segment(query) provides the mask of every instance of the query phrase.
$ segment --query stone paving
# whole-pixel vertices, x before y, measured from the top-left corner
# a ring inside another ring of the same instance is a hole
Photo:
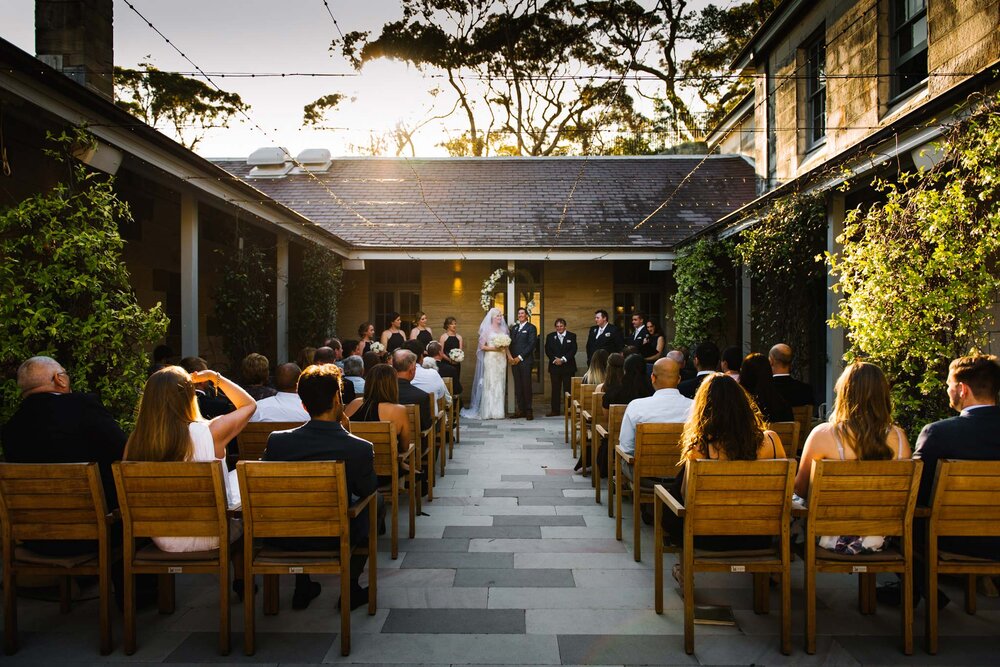
[[[663,616],[653,613],[652,529],[643,527],[643,562],[632,560],[630,520],[624,521],[625,542],[616,541],[606,505],[596,505],[589,479],[572,473],[573,458],[563,440],[563,419],[463,422],[462,441],[417,524],[416,539],[401,540],[398,560],[390,560],[386,540],[379,556],[379,611],[371,618],[363,608],[352,614],[352,654],[339,656],[336,577],[319,577],[325,591],[306,611],[290,610],[291,580],[283,583],[280,615],[264,617],[258,605],[256,656],[242,655],[242,608],[233,604],[232,654],[217,655],[217,601],[213,578],[194,576],[178,577],[177,610],[171,616],[149,609],[139,613],[138,651],[131,657],[121,653],[121,616],[114,610],[116,652],[103,659],[97,653],[96,601],[79,602],[68,615],[60,615],[56,603],[20,599],[21,650],[2,663],[79,665],[111,662],[310,664],[551,665],[922,664],[996,664],[1000,650],[1000,602],[980,596],[977,615],[965,615],[957,586],[945,584],[954,601],[941,615],[941,643],[937,657],[922,651],[923,604],[915,612],[915,654],[908,658],[900,653],[900,611],[881,607],[874,617],[857,613],[855,579],[848,575],[819,575],[818,654],[803,653],[801,566],[793,565],[793,654],[779,654],[777,594],[772,595],[771,615],[753,614],[750,575],[697,575],[697,603],[732,605],[737,627],[696,626],[696,655],[683,653],[682,601],[669,574]],[[406,535],[406,515],[401,513],[401,535]],[[675,559],[667,555],[667,573]]]

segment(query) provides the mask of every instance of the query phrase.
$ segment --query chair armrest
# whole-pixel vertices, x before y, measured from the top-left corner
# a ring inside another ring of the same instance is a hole
[[[575,411],[580,409],[580,403],[578,400],[574,399],[572,401],[572,405]]]
[[[581,413],[581,414],[584,420],[588,422],[592,421],[592,417],[589,411],[585,410],[584,409]]]
[[[662,502],[678,517],[684,517],[686,513],[686,509],[663,485],[657,484],[654,488],[655,497]]]
[[[608,438],[608,433],[604,425],[599,424],[595,426],[596,431],[601,438]]]
[[[355,503],[349,507],[347,513],[349,518],[354,518],[358,517],[368,504],[373,502],[373,499],[376,497],[377,491],[365,497],[360,499]]]
[[[620,445],[615,447],[615,452],[617,457],[622,459],[624,463],[634,464],[635,458],[634,454],[631,454],[624,451]]]
[[[410,443],[408,449],[403,452],[398,454],[398,459],[403,460],[410,458],[410,456],[414,454],[415,450],[415,444]]]

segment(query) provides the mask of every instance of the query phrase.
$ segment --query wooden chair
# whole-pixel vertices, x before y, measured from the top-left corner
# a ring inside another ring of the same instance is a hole
[[[789,457],[796,457],[801,445],[799,437],[800,431],[800,427],[799,423],[795,421],[789,422],[773,422],[768,425],[768,429],[774,431],[779,438]]]
[[[576,406],[574,402],[578,389],[582,384],[582,377],[573,377],[571,380],[571,389],[565,395],[564,423],[565,439],[571,446],[573,455],[576,455]]]
[[[401,460],[407,461],[409,468],[409,488],[408,492],[409,502],[409,538],[413,539],[415,535],[416,500],[418,495],[415,482],[416,459],[415,454],[416,446],[411,443],[407,451],[402,454],[398,454],[398,439],[392,422],[354,422],[349,425],[351,433],[372,443],[374,452],[374,467],[376,475],[381,478],[389,477],[390,482],[379,487],[380,493],[389,500],[391,523],[390,529],[391,545],[391,559],[398,559],[398,518],[400,486],[399,481],[399,464]]]
[[[796,450],[793,452],[790,447],[786,447],[786,452],[790,456],[798,456],[798,453],[813,427],[813,423],[814,405],[792,407],[793,416],[794,420],[799,423],[799,438]]]
[[[436,421],[432,418],[432,423],[422,430],[419,407],[415,405],[405,405],[410,423],[410,430],[418,453],[416,458],[420,463],[427,476],[426,488],[428,502],[433,502],[433,494],[434,478]]]
[[[129,461],[112,464],[122,516],[124,537],[124,651],[128,656],[134,653],[136,645],[134,578],[136,574],[160,574],[160,611],[173,612],[173,575],[185,573],[214,574],[218,577],[220,613],[219,622],[219,653],[226,656],[230,650],[229,572],[230,538],[223,470],[219,462],[142,462]],[[136,552],[135,539],[154,537],[215,537],[219,543],[219,549],[196,552],[164,552],[151,543]],[[250,582],[247,594],[252,595]]]
[[[775,573],[781,576],[781,651],[787,655],[791,650],[790,521],[795,462],[788,459],[754,461],[692,461],[685,467],[686,485],[683,504],[661,485],[655,485],[654,520],[655,541],[654,606],[657,614],[663,614],[663,547],[662,506],[684,519],[683,547],[681,556],[683,579],[685,652],[694,653],[694,576],[696,572],[754,573],[754,611],[767,614],[769,603],[769,574]],[[721,535],[773,536],[777,546],[759,552],[746,550],[716,551],[701,550],[695,547],[696,537]]]
[[[678,465],[680,458],[679,444],[684,423],[644,423],[637,425],[635,441],[636,448],[634,455],[626,453],[620,445],[616,446],[615,470],[616,488],[615,500],[616,516],[616,539],[622,540],[622,515],[621,500],[623,493],[629,493],[632,499],[633,519],[634,559],[638,563],[641,559],[640,543],[641,527],[640,507],[642,503],[649,504],[653,502],[653,485],[643,486],[641,482],[642,478],[673,478],[678,472]],[[624,463],[631,464],[633,471],[632,480],[623,477],[622,467]]]
[[[596,501],[600,504],[600,474],[596,459],[599,443],[603,440],[607,441],[608,498],[608,517],[613,516],[614,507],[613,500],[615,487],[614,474],[614,459],[621,428],[621,424],[627,405],[623,404],[614,404],[609,407],[606,427],[599,424],[595,426],[595,440],[593,474],[597,477],[596,492]]]
[[[376,492],[349,506],[344,462],[338,461],[300,462],[257,462],[241,461],[237,465],[243,508],[244,532],[244,580],[251,583],[255,575],[316,574],[339,575],[341,584],[340,627],[341,654],[345,656],[350,654],[350,596],[351,580],[349,574],[351,554],[368,553],[368,614],[375,615],[377,606],[377,529]],[[287,551],[255,542],[262,539],[285,538],[339,538],[339,549],[328,551]],[[255,596],[249,594],[244,597],[244,648],[247,656],[255,653]],[[367,507],[370,527],[367,546],[351,546],[349,519],[357,517]]]
[[[112,638],[110,614],[112,548],[108,527],[118,519],[108,514],[97,464],[25,464],[1,463],[0,468],[0,525],[2,529],[4,608],[4,651],[9,655],[17,651],[18,643],[16,587],[18,575],[57,576],[60,582],[60,611],[67,614],[70,609],[70,577],[76,575],[96,575],[98,579],[99,600],[100,653],[105,656],[112,651]],[[21,540],[92,540],[96,543],[93,552],[67,557],[44,556],[17,545]]]
[[[939,550],[939,537],[1000,537],[1000,461],[959,461],[939,460],[937,466],[925,551],[927,566],[926,634],[927,652],[936,654],[938,647],[938,574],[966,575],[965,600],[966,612],[973,615],[976,611],[976,575],[1000,575],[1000,554],[993,561]]]
[[[251,422],[246,425],[237,438],[238,442],[239,455],[238,460],[260,460],[266,448],[268,437],[272,432],[293,429],[300,426],[305,422]]]
[[[453,378],[449,377],[443,377],[445,385],[452,397],[452,403],[449,412],[448,449],[448,458],[452,460],[454,445],[459,441],[459,432],[460,428],[459,424],[461,404],[461,395],[454,393]]]
[[[436,410],[435,414],[436,426],[436,445],[440,450],[438,457],[440,468],[440,476],[444,477],[445,475],[448,433],[450,426],[450,409],[447,404],[444,396],[436,397]]]
[[[882,572],[894,572],[902,575],[902,626],[904,654],[912,654],[913,609],[912,604],[913,561],[912,556],[912,522],[922,462],[910,460],[880,461],[840,461],[821,460],[813,462],[808,503],[804,561],[806,601],[806,653],[814,654],[816,645],[816,572],[855,573],[859,575],[859,606],[862,614],[875,613],[875,574]],[[901,539],[902,549],[891,548],[874,554],[852,556],[840,554],[818,547],[817,540],[824,535],[874,535],[897,536]]]
[[[604,391],[594,391],[591,398],[588,421],[590,425],[588,436],[590,447],[588,462],[592,477],[591,481],[595,489],[596,501],[600,505],[600,472],[596,470],[597,454],[600,443],[600,438],[597,430],[599,426],[606,428],[608,417],[608,411],[603,407]]]
[[[576,442],[573,449],[575,455],[578,450],[584,462],[584,470],[587,466],[586,446],[590,432],[590,423],[591,417],[590,410],[593,393],[597,385],[589,384],[580,384],[574,402],[576,418]]]

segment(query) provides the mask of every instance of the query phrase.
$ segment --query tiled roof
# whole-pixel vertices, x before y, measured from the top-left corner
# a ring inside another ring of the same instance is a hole
[[[744,158],[730,156],[694,156],[655,156],[651,157],[531,158],[337,158],[326,173],[290,174],[277,179],[249,178],[250,168],[244,160],[214,160],[226,170],[358,248],[478,248],[492,247],[586,249],[669,248],[752,200],[755,195],[754,169]],[[667,200],[667,204],[639,228],[634,228]]]

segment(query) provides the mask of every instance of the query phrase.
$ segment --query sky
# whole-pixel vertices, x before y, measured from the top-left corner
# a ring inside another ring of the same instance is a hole
[[[251,107],[249,115],[253,122],[234,123],[227,129],[212,130],[196,148],[205,157],[244,157],[258,147],[283,146],[294,155],[307,148],[327,148],[335,155],[349,155],[351,145],[366,144],[370,131],[385,132],[401,120],[410,123],[449,110],[455,99],[443,93],[436,101],[427,90],[442,84],[401,63],[382,60],[367,64],[358,77],[212,78],[223,89],[238,93]],[[328,49],[337,32],[330,12],[344,33],[355,30],[377,31],[385,22],[402,18],[398,0],[327,0],[330,14],[322,0],[130,0],[135,7],[205,72],[317,72],[357,75],[341,54]],[[154,66],[164,70],[190,72],[193,68],[121,0],[114,1],[115,65],[134,68],[147,57]],[[34,0],[1,0],[0,5],[0,36],[34,55]],[[340,106],[330,117],[331,130],[302,128],[302,106],[332,92],[346,93],[352,100]],[[415,136],[418,156],[446,155],[437,144],[445,138],[446,128],[461,134],[462,122],[457,115],[425,128]],[[691,0],[689,10],[707,6],[708,0]],[[715,0],[722,5],[736,4],[733,0]]]

